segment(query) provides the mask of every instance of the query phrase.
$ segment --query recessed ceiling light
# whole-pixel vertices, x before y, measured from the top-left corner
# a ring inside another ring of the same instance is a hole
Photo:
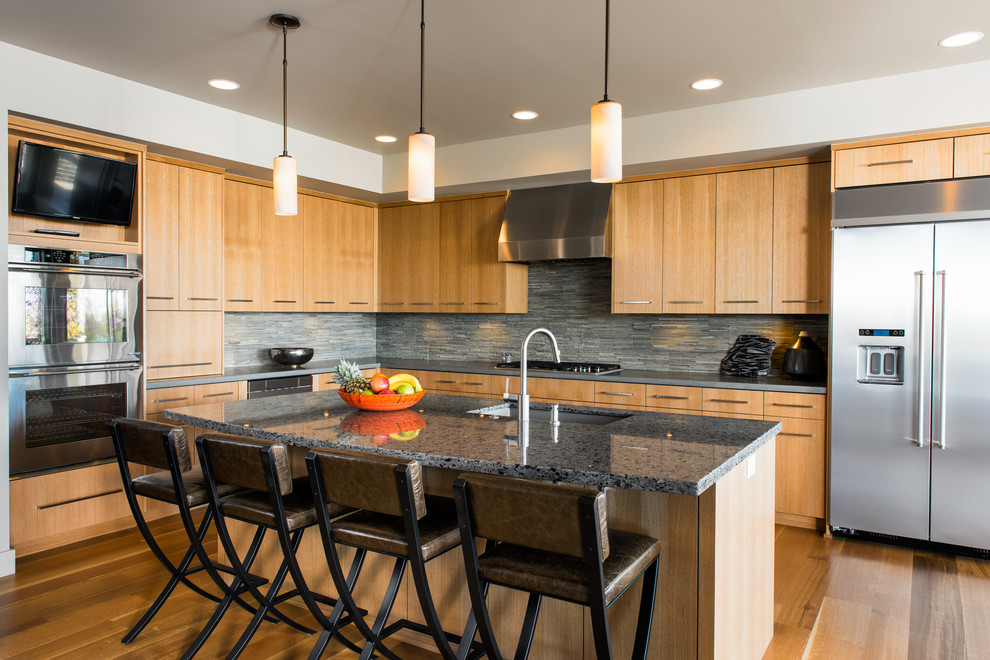
[[[397,137],[390,135],[379,135],[375,137],[375,140],[384,143],[392,143],[397,141]]]
[[[208,85],[216,89],[228,91],[238,89],[241,85],[234,81],[226,79],[212,79],[208,81]]]
[[[530,110],[520,110],[512,113],[512,117],[519,120],[531,120],[536,118],[539,116],[537,112]]]
[[[983,32],[975,31],[968,31],[949,36],[942,39],[938,42],[939,46],[952,48],[969,45],[981,40],[984,36]]]
[[[697,90],[710,90],[715,89],[723,85],[723,81],[715,78],[705,78],[692,82],[690,85],[691,88]]]

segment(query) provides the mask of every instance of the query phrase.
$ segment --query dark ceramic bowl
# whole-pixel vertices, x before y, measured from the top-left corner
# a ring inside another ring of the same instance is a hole
[[[284,365],[295,367],[307,363],[314,355],[314,348],[270,348],[270,357],[277,363]]]

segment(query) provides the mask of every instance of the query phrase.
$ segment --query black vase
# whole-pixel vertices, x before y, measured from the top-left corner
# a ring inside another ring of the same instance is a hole
[[[783,372],[796,379],[807,379],[811,380],[820,379],[825,376],[827,368],[824,354],[807,332],[801,331],[797,340],[793,347],[786,349],[783,364]]]

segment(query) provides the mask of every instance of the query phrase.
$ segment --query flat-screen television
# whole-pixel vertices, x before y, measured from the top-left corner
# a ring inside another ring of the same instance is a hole
[[[137,171],[137,164],[24,141],[19,141],[12,200],[12,212],[50,218],[126,226],[130,225]]]

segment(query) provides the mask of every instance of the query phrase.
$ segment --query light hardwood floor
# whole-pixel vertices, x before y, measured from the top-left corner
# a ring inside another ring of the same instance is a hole
[[[796,528],[777,527],[774,636],[764,658],[990,658],[990,561],[835,538]],[[19,562],[17,575],[0,579],[0,658],[174,658],[189,644],[213,606],[181,587],[143,634],[128,647],[118,642],[163,583],[163,572],[136,532],[130,530],[31,557]],[[264,625],[242,657],[282,659],[305,657],[315,640],[283,625]],[[233,607],[198,657],[223,657],[248,620],[244,612]],[[181,554],[184,537],[175,518],[154,523],[168,553]],[[438,654],[405,643],[392,647],[403,659],[434,660]],[[357,656],[336,643],[324,657],[347,660]]]

